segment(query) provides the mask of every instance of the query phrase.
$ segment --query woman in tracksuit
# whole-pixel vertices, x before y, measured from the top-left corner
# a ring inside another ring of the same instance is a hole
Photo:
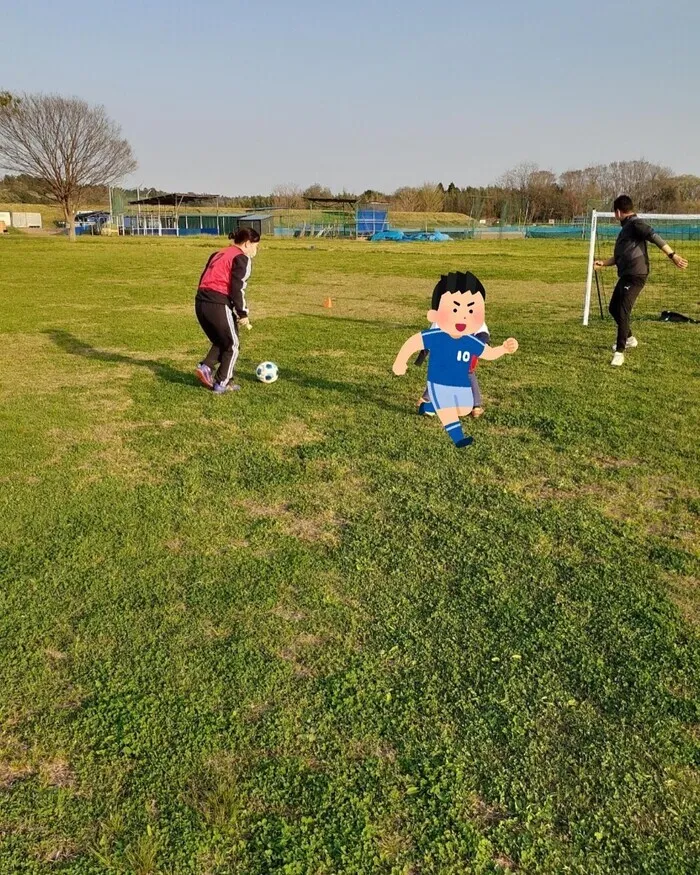
[[[254,229],[243,228],[228,237],[234,242],[225,249],[218,251],[210,257],[200,278],[195,301],[195,313],[202,328],[212,345],[205,359],[198,364],[195,373],[201,384],[219,394],[241,388],[231,382],[239,350],[238,326],[251,327],[245,295],[245,291],[251,271],[252,259],[256,256],[260,235]]]

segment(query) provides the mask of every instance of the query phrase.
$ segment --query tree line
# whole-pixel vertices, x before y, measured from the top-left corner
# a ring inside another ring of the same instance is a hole
[[[552,170],[542,170],[535,163],[524,162],[509,170],[490,185],[460,187],[451,182],[446,186],[442,183],[425,183],[419,187],[404,186],[391,193],[368,189],[358,196],[361,202],[384,202],[396,211],[417,212],[450,212],[466,214],[474,219],[519,224],[539,223],[551,221],[572,221],[589,213],[591,209],[610,210],[614,198],[621,193],[629,194],[640,211],[667,213],[700,212],[700,175],[675,175],[670,168],[641,159],[592,166],[566,171],[557,175]],[[291,185],[279,186],[271,192],[274,206],[286,209],[300,208],[306,205],[306,197],[331,197],[331,190],[318,183],[306,189]]]
[[[588,214],[591,208],[610,209],[613,199],[622,192],[631,196],[639,211],[671,213],[700,212],[700,175],[676,175],[670,168],[641,159],[597,165],[556,173],[528,161],[513,167],[488,186],[464,186],[431,182],[418,186],[403,186],[390,193],[368,189],[356,196],[362,202],[383,202],[395,211],[436,213],[451,212],[464,214],[476,220],[518,224],[575,220]],[[0,201],[12,203],[57,203],[62,206],[72,238],[75,212],[81,205],[109,203],[109,186],[133,172],[137,166],[130,145],[102,106],[91,106],[82,100],[42,94],[13,95],[0,89],[0,168],[8,172],[0,181]],[[228,207],[298,209],[307,207],[309,198],[333,198],[331,188],[316,183],[306,188],[294,185],[278,185],[268,194],[220,197],[219,204]],[[137,189],[121,193],[126,201],[136,199]],[[353,198],[357,195],[344,191],[334,196]],[[146,189],[150,196],[166,193],[156,189]]]

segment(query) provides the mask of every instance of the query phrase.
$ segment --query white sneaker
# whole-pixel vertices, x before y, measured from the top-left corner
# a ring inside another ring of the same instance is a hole
[[[633,335],[627,339],[626,344],[626,349],[632,349],[638,347],[638,341]],[[613,344],[612,349],[614,352],[618,348]]]
[[[624,364],[624,353],[616,351],[611,361],[611,366],[620,366]]]

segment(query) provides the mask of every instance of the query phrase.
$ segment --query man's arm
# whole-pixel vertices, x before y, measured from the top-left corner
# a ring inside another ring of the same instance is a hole
[[[654,244],[680,269],[685,269],[688,265],[688,261],[674,251],[670,245],[647,223],[642,220],[635,221],[635,231],[638,237]]]
[[[411,356],[424,348],[423,338],[421,332],[410,337],[403,345],[399,351],[392,367],[393,373],[398,376],[404,375],[406,373],[408,362]]]
[[[518,348],[518,341],[514,338],[508,338],[503,344],[497,347],[485,346],[485,347],[480,357],[488,361],[496,360],[506,354],[512,354],[516,352]]]
[[[613,256],[605,260],[594,260],[594,267],[596,270],[598,269],[615,266],[615,260]]]
[[[662,246],[660,246],[661,250],[667,255],[677,268],[682,269],[686,269],[688,266],[688,260],[677,253],[675,253],[670,245],[664,242]]]

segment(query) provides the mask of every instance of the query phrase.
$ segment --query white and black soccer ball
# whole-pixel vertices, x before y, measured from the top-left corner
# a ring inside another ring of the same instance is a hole
[[[256,376],[258,380],[264,383],[273,383],[278,379],[279,373],[278,366],[274,363],[270,361],[266,361],[259,364],[256,369]]]

